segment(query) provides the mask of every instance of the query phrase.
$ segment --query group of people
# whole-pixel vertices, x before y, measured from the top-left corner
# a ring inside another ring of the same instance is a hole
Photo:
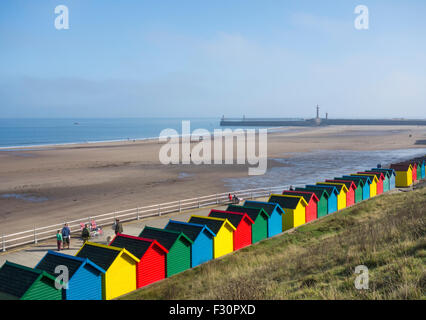
[[[229,192],[228,197],[228,198],[231,203],[237,204],[241,201],[240,200],[235,194],[233,195],[232,196]]]
[[[71,232],[69,226],[68,228],[68,224],[64,224],[64,228],[63,226],[62,230],[57,230],[56,239],[57,237],[57,247],[59,252],[61,249],[65,249],[65,244],[69,250],[70,246]]]
[[[56,238],[57,240],[57,251],[64,250],[66,245],[68,250],[70,247],[71,232],[69,227],[68,224],[64,224],[64,226],[61,230],[57,230]],[[84,242],[85,242],[89,240],[91,236],[91,231],[88,224],[85,224],[83,229],[82,230],[81,237],[83,241]],[[123,233],[123,228],[122,223],[118,220],[120,219],[116,219],[113,228],[116,235],[119,233]]]

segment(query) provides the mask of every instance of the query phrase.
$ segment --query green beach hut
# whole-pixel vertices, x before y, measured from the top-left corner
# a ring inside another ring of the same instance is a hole
[[[55,284],[56,278],[44,271],[30,268],[28,267],[6,261],[0,270],[0,300],[62,300],[62,288],[56,289]]]
[[[320,189],[322,190],[309,190],[305,188],[296,188],[295,190],[299,192],[310,193],[311,193],[315,194],[318,199],[319,199],[317,205],[317,218],[320,218],[327,215],[328,213],[328,198],[329,196],[326,190]]]
[[[263,208],[247,207],[240,206],[234,205],[229,205],[226,210],[226,211],[242,213],[246,213],[254,222],[252,225],[252,243],[260,241],[268,237],[268,223],[269,215]]]
[[[168,277],[191,268],[191,246],[194,242],[182,232],[171,230],[162,229],[146,226],[139,235],[139,237],[151,239],[158,241],[162,246],[168,250],[166,258],[166,276]]]
[[[423,177],[422,176],[422,169],[423,171],[425,170],[421,168],[424,168],[424,161],[421,160],[417,158],[413,160],[413,161],[417,163],[417,180],[421,181]]]
[[[423,157],[420,157],[415,159],[419,161],[419,163],[421,170],[420,169],[421,173],[421,179],[424,179],[426,174],[425,170],[426,160],[426,156]]]

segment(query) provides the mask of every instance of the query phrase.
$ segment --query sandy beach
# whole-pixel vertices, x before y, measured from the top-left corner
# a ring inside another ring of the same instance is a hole
[[[156,140],[134,141],[85,144],[63,145],[0,150],[0,234],[7,234],[65,221],[125,209],[228,191],[223,179],[245,177],[248,173],[248,165],[163,165],[159,160],[159,151],[162,145]],[[315,150],[384,150],[418,148],[425,148],[426,146],[415,142],[426,139],[426,127],[417,127],[334,126],[332,127],[300,128],[286,128],[290,131],[268,133],[268,170],[281,164],[273,159],[290,157],[293,152],[307,152]]]

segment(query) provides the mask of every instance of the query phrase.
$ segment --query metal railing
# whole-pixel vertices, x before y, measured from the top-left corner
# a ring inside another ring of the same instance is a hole
[[[147,217],[160,216],[170,213],[179,212],[185,210],[229,203],[228,194],[236,195],[240,199],[250,199],[268,196],[273,193],[280,193],[289,186],[277,186],[279,187],[259,188],[227,192],[181,200],[147,206],[112,212],[104,214],[91,216],[70,221],[64,221],[60,223],[42,227],[34,227],[33,229],[11,234],[2,234],[0,247],[4,253],[7,249],[30,244],[36,244],[40,241],[56,238],[56,231],[61,229],[66,222],[72,232],[80,232],[81,226],[87,223],[90,225],[92,220],[95,220],[98,226],[106,226],[113,225],[117,217],[121,222],[126,221],[139,220]]]

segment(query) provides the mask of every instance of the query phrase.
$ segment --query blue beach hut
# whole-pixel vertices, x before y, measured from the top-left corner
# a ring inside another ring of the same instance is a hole
[[[278,234],[282,232],[282,216],[284,213],[284,211],[279,204],[266,202],[254,201],[246,200],[243,206],[246,207],[262,208],[269,214],[268,223],[268,238]]]
[[[307,185],[306,184],[305,189],[310,190],[326,190],[328,195],[328,214],[332,213],[337,211],[338,206],[337,205],[337,197],[339,193],[336,187],[331,185],[327,186],[323,185]]]
[[[35,269],[42,270],[53,276],[57,277],[61,273],[56,273],[55,270],[58,266],[65,266],[68,270],[68,288],[62,288],[62,300],[102,300],[102,276],[106,271],[88,259],[64,254],[49,250],[36,266]]]
[[[216,235],[214,232],[205,225],[178,221],[170,220],[164,229],[181,232],[194,242],[191,245],[191,267],[194,267],[210,260],[213,259],[213,240]]]

